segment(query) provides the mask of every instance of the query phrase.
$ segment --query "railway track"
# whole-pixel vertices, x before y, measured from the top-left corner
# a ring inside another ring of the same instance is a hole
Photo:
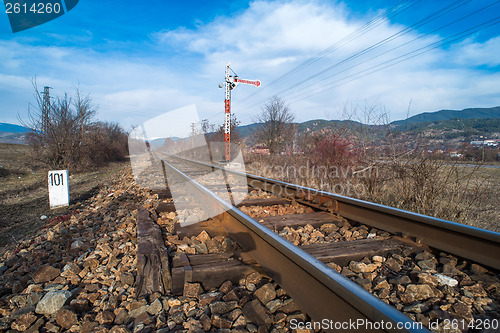
[[[159,158],[163,176],[181,184],[200,205],[193,210],[198,212],[198,220],[208,218],[199,212],[208,207],[210,217],[217,216],[204,224],[211,233],[220,228],[240,245],[240,259],[250,258],[257,262],[271,278],[283,288],[315,322],[324,323],[326,319],[330,324],[321,327],[333,329],[332,323],[372,323],[359,328],[364,331],[412,332],[440,331],[447,323],[466,332],[475,318],[496,325],[500,291],[498,271],[500,267],[500,234],[422,215],[244,173],[205,163],[179,158]],[[254,192],[267,194],[268,198],[246,198],[240,203],[247,186]],[[483,306],[475,306],[476,318],[465,308],[478,298]],[[470,292],[461,298],[453,289],[456,284]],[[200,233],[199,223],[177,229],[181,234],[191,228]],[[178,210],[177,222],[192,222]],[[275,207],[279,209],[271,216],[264,216]],[[460,268],[472,273],[472,279],[465,272],[462,276]],[[438,304],[430,311],[428,303]],[[479,289],[477,297],[469,291]],[[452,312],[457,318],[446,316]],[[210,179],[214,174],[218,175],[217,179]],[[450,277],[459,274],[458,280]]]

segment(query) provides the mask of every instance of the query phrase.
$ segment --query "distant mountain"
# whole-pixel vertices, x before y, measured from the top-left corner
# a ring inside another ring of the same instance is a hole
[[[0,143],[21,144],[26,144],[26,134],[32,130],[26,127],[13,124],[5,123],[0,123]]]
[[[424,128],[446,130],[456,130],[465,131],[469,130],[473,133],[485,134],[498,132],[498,124],[500,121],[500,106],[489,108],[470,108],[462,110],[442,110],[434,112],[426,112],[411,117],[406,120],[402,120],[394,121],[390,123],[395,130],[400,131],[411,131]],[[373,125],[365,125],[355,121],[347,120],[332,120],[316,119],[303,122],[297,124],[298,133],[320,133],[324,130],[336,127],[351,128],[349,129],[358,130],[364,128],[376,129],[381,126]],[[259,124],[255,123],[238,127],[240,137],[247,138],[258,129]]]
[[[424,112],[408,118],[407,120],[400,120],[392,122],[391,121],[391,125],[399,126],[409,124],[439,121],[455,119],[477,119],[500,118],[500,106],[489,108],[470,108],[462,110],[442,110],[434,112]]]
[[[257,130],[260,124],[261,123],[252,123],[252,124],[240,126],[237,127],[238,132],[240,136],[240,137],[245,138],[249,136],[255,131]]]
[[[31,131],[29,128],[22,126],[13,124],[5,123],[1,122],[3,123],[0,123],[0,132],[20,133],[25,133]]]
[[[319,131],[325,128],[331,128],[337,126],[351,126],[355,125],[360,126],[365,126],[358,122],[351,121],[347,120],[334,120],[314,119],[316,120],[311,120],[300,123],[296,123],[298,132],[300,133],[305,132],[314,132]],[[237,127],[240,137],[245,138],[249,136],[258,129],[260,123],[255,123],[247,125]]]

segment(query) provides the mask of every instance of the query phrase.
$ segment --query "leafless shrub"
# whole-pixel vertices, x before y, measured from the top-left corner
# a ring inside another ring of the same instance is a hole
[[[51,168],[70,168],[74,170],[80,170],[105,164],[111,161],[123,159],[127,152],[127,135],[118,124],[97,122],[93,120],[96,112],[89,96],[82,96],[77,88],[74,99],[65,94],[63,98],[58,98],[52,103],[47,103],[43,98],[34,82],[36,105],[29,108],[29,119],[23,123],[32,130],[27,136],[27,140],[32,149],[32,157],[34,161]]]
[[[459,162],[436,155],[429,154],[423,140],[416,139],[412,145],[390,132],[384,108],[378,107],[365,106],[357,109],[358,114],[349,116],[349,119],[370,119],[377,124],[374,128],[358,123],[347,122],[344,129],[334,128],[304,145],[305,155],[280,156],[248,154],[247,159],[253,172],[260,173],[264,176],[314,188],[382,204],[436,217],[499,231],[497,194],[498,181],[488,176],[484,176],[485,172],[480,166],[461,166]],[[369,149],[377,146],[377,142],[382,136],[385,141],[383,149]],[[306,172],[293,172],[296,170],[306,170]],[[369,112],[380,112],[378,116]],[[345,162],[350,158],[351,164]]]

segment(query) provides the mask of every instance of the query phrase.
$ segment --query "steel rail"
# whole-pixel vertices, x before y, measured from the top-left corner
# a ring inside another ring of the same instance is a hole
[[[183,160],[209,168],[215,168],[222,169],[226,172],[246,177],[249,185],[268,191],[280,196],[293,198],[299,196],[303,196],[319,200],[319,202],[333,201],[336,207],[335,211],[342,217],[359,222],[393,233],[401,233],[415,238],[432,247],[473,261],[495,269],[500,270],[500,233],[474,227],[450,221],[391,207],[314,189],[237,171],[219,166],[177,157]]]
[[[342,325],[343,329],[357,329],[366,332],[429,332],[422,324],[415,322],[394,308],[383,302],[356,284],[327,266],[298,247],[292,244],[274,232],[228,203],[157,155],[164,167],[169,169],[188,183],[190,188],[195,189],[201,194],[207,197],[217,206],[224,211],[221,218],[221,224],[228,232],[268,273],[297,303],[314,321],[322,324],[329,331],[339,330],[333,325]]]

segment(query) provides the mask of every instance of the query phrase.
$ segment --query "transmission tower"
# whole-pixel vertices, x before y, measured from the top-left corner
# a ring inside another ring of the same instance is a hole
[[[50,113],[50,91],[51,87],[45,85],[43,93],[42,116],[42,127],[43,135],[46,136],[48,135],[49,113]]]

